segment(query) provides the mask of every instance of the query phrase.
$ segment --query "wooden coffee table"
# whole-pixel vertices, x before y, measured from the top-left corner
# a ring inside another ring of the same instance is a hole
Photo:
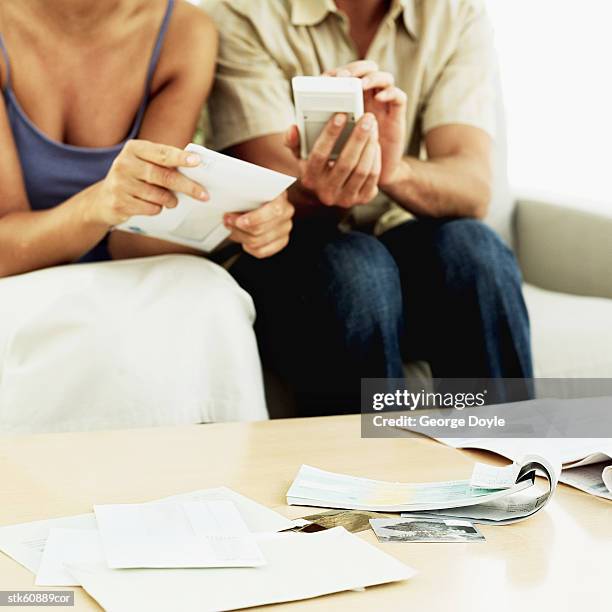
[[[0,438],[0,525],[90,512],[94,503],[141,502],[192,490],[225,485],[293,518],[310,513],[309,509],[285,506],[285,493],[301,463],[333,471],[380,479],[404,481],[431,481],[469,477],[475,458],[502,463],[492,455],[451,449],[425,439],[361,439],[359,416],[348,416],[184,427],[40,435]],[[455,612],[489,610],[504,612],[612,610],[609,584],[612,573],[612,504],[561,485],[547,508],[523,523],[501,527],[481,526],[488,542],[468,544],[378,543],[370,530],[359,535],[417,569],[420,573],[410,581],[273,607],[269,610],[401,610]],[[0,590],[33,589],[33,575],[0,552]],[[75,609],[97,609],[97,604],[80,589],[75,589]]]

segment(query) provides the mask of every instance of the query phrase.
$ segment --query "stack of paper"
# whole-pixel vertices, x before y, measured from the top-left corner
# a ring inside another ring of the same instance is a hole
[[[367,479],[329,472],[305,465],[301,467],[287,494],[287,504],[386,512],[394,512],[439,514],[502,524],[513,522],[524,519],[541,509],[548,501],[557,484],[559,470],[544,458],[537,456],[527,456],[519,462],[502,468],[477,464],[470,480],[423,483],[397,483]],[[525,490],[534,488],[536,472],[546,476],[548,485],[546,491],[541,493]]]
[[[86,514],[14,525],[0,528],[0,550],[11,557],[34,574],[38,572],[47,540],[53,528],[97,531],[97,523],[94,513]],[[255,533],[284,531],[293,527],[293,522],[279,514],[225,487],[212,488],[214,489],[201,490],[148,502],[152,504],[176,501],[230,501],[235,504],[250,532]],[[61,586],[77,585],[72,578],[67,578],[73,582]]]
[[[94,507],[95,515],[83,515],[0,528],[0,549],[36,574],[36,584],[42,586],[82,586],[107,610],[226,610],[305,598],[411,578],[413,570],[341,528],[315,534],[276,533],[294,527],[292,521],[228,489],[220,488],[197,492],[144,504],[100,505]]]

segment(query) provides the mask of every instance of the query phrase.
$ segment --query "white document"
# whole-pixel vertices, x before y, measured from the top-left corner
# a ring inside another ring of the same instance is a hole
[[[79,586],[72,575],[65,568],[65,563],[100,563],[105,561],[100,534],[97,529],[76,529],[52,528],[49,532],[36,578],[35,584],[39,586]]]
[[[108,566],[115,569],[138,568],[170,568],[255,567],[265,564],[265,560],[234,504],[229,501],[170,502],[154,504],[135,504],[95,505],[94,509]]]
[[[0,550],[35,574],[37,573],[50,529],[55,528],[86,529],[97,529],[97,523],[93,513],[85,514],[0,527]],[[225,500],[235,503],[250,532],[276,532],[290,529],[294,526],[292,522],[278,513],[226,487],[219,487],[210,489],[195,491],[148,502],[152,504],[170,501],[202,501]]]
[[[79,530],[96,530],[95,515],[92,513],[32,522],[0,527],[0,550],[12,558],[34,574],[38,572],[48,536],[52,528],[67,528]]]
[[[71,564],[68,569],[85,589],[104,609],[116,612],[132,612],[137,609],[152,612],[166,612],[170,610],[185,612],[222,611],[313,598],[327,594],[409,579],[415,575],[416,571],[340,527],[311,534],[288,533],[259,536],[258,543],[269,564],[258,568],[238,569],[234,568],[175,570],[112,570],[101,564]]]
[[[184,150],[197,153],[203,162],[195,168],[180,168],[181,173],[205,187],[211,197],[206,203],[177,192],[178,204],[174,209],[164,209],[156,216],[137,215],[116,227],[121,230],[162,239],[206,252],[211,252],[231,234],[223,224],[224,213],[253,210],[277,197],[297,180],[290,176],[231,157],[192,143]]]

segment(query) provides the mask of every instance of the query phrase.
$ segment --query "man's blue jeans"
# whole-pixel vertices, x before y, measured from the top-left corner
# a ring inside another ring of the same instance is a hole
[[[532,367],[528,316],[521,290],[521,276],[513,254],[490,228],[478,221],[465,219],[428,220],[407,221],[378,238],[361,232],[342,233],[335,226],[312,222],[299,222],[285,251],[263,261],[244,254],[230,270],[238,282],[253,297],[257,312],[256,331],[264,366],[274,371],[294,389],[301,416],[359,412],[360,378],[403,378],[403,361],[417,360],[429,362],[435,378],[532,378]]]

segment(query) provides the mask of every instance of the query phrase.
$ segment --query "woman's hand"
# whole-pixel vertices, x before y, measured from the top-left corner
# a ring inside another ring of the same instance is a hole
[[[292,219],[294,212],[294,208],[285,193],[274,200],[263,205],[256,210],[246,213],[229,213],[224,216],[224,224],[231,232],[230,239],[242,245],[244,251],[257,258],[264,258],[269,257],[277,253],[287,246],[292,228]]]
[[[176,168],[198,166],[201,162],[200,156],[168,145],[156,144],[142,140],[132,140],[127,142],[113,163],[105,179],[99,184],[91,216],[97,221],[110,227],[120,224],[135,215],[158,215],[163,208],[174,208],[177,204],[177,199],[173,192],[180,192],[202,201],[208,200],[209,196],[202,186],[180,174]]]
[[[378,125],[379,139],[382,155],[382,166],[380,176],[379,185],[389,184],[397,172],[405,153],[407,98],[406,92],[395,86],[394,78],[391,73],[380,71],[378,66],[375,62],[367,60],[360,60],[326,72],[326,76],[347,77],[355,77],[361,79],[364,92],[364,103],[366,112],[372,113],[376,118]]]

